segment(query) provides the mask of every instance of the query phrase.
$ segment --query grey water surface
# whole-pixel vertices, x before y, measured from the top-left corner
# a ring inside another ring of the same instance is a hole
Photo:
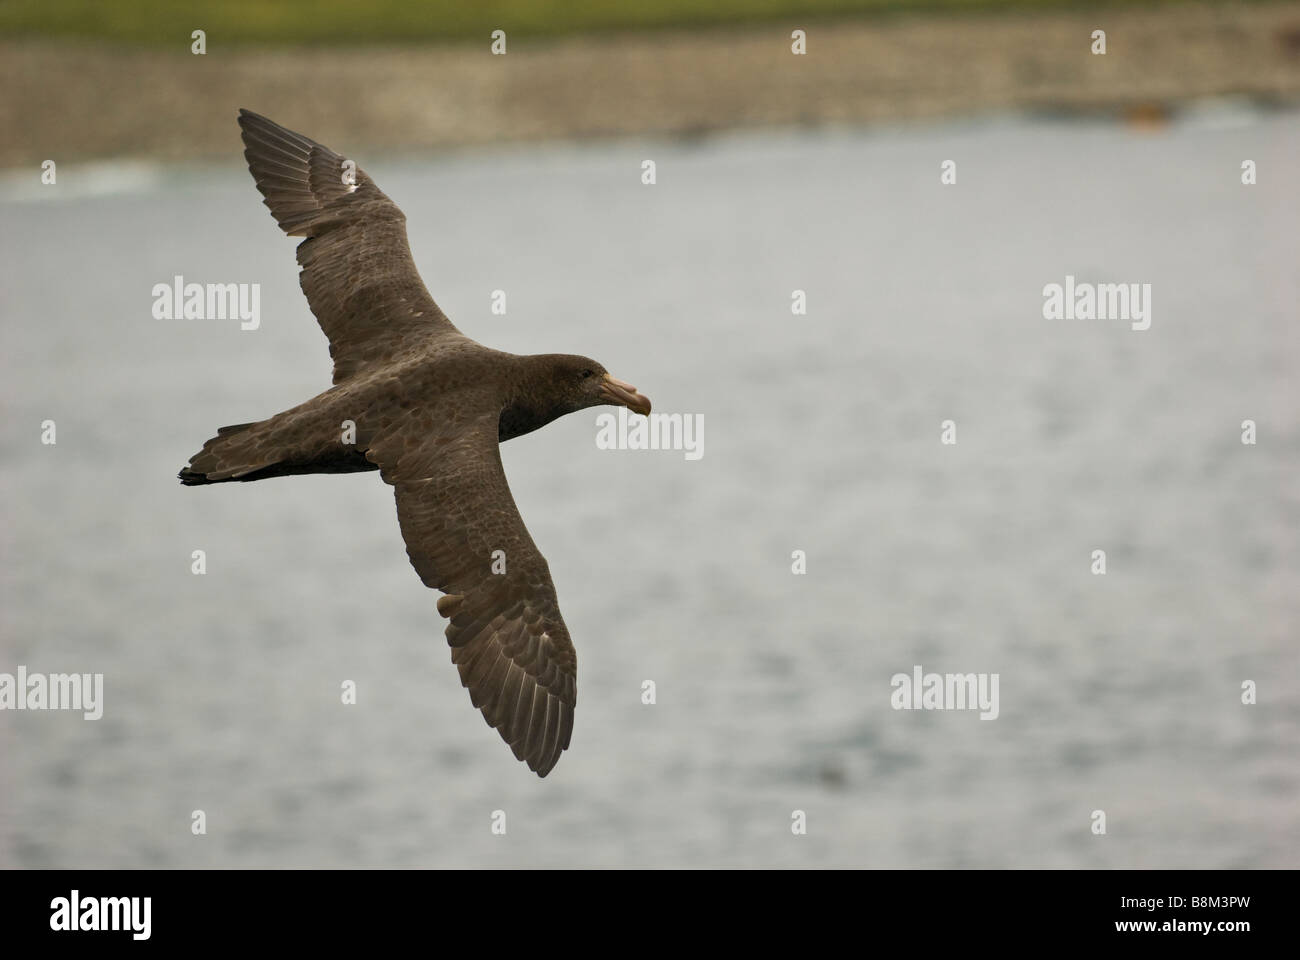
[[[329,386],[328,348],[299,291],[293,254],[244,171],[232,114],[229,164],[218,168],[60,167],[56,186],[40,187],[38,170],[9,174],[0,193],[0,457],[4,514],[0,670],[104,673],[103,719],[68,712],[0,711],[0,864],[19,867],[592,865],[1018,867],[1293,867],[1300,865],[1299,408],[1296,391],[1300,118],[1227,107],[1195,111],[1165,129],[1000,118],[936,126],[484,150],[421,158],[379,156],[306,130],[356,159],[406,212],[414,255],[433,296],[465,333],[502,350],[587,353],[653,398],[656,411],[704,416],[704,453],[597,449],[594,410],[569,417],[502,449],[514,497],[550,567],[579,656],[579,700],[572,746],[546,781],[527,772],[471,706],[451,663],[434,601],[407,563],[390,491],[374,473],[182,488],[174,474],[219,426],[264,418]],[[1126,320],[1045,320],[1043,287],[1075,280],[1151,284],[1151,329],[1135,332]],[[151,289],[179,274],[188,281],[261,284],[261,322],[153,319]],[[999,675],[999,713],[893,710],[890,679],[914,669]],[[657,184],[641,184],[642,160],[656,161]],[[940,184],[942,161],[956,162],[957,184]],[[807,315],[791,313],[793,290],[806,291]],[[507,314],[491,313],[492,291],[506,291]],[[41,444],[42,421],[56,422],[57,444]],[[1258,184],[1240,183],[1245,159],[1256,162]],[[206,551],[206,575],[191,573],[192,551]],[[940,443],[942,421],[954,421],[957,444]],[[1093,550],[1106,551],[1106,575],[1093,575]]]

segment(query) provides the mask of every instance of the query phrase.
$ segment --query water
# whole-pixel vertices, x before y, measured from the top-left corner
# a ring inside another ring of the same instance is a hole
[[[506,445],[503,455],[515,498],[550,566],[580,658],[580,700],[572,748],[545,782],[527,772],[470,705],[450,661],[433,601],[406,562],[389,489],[373,473],[182,489],[174,473],[219,425],[263,418],[328,386],[327,348],[298,289],[293,254],[235,159],[219,170],[60,171],[56,189],[9,181],[2,196],[4,605],[0,669],[104,672],[105,716],[95,723],[70,713],[0,712],[0,862],[13,866],[721,865],[1295,867],[1300,846],[1297,468],[1297,117],[1238,115],[1155,130],[1002,120],[942,127],[476,152],[428,159],[362,160],[407,213],[415,257],[436,299],[466,333],[504,350],[586,352],[652,397],[657,411],[704,414],[705,457],[692,463],[677,451],[598,451],[593,410]],[[1001,716],[891,710],[889,678],[918,664],[935,671],[999,673]],[[1065,278],[1152,284],[1152,329],[1134,333],[1125,321],[1044,321],[1042,287]],[[152,319],[152,285],[186,280],[261,283],[262,325]],[[1240,185],[1241,160],[1257,162],[1259,185]],[[42,420],[57,421],[57,446],[39,443]],[[656,160],[658,184],[640,184],[641,160]],[[1107,550],[1107,575],[1090,574],[1092,550]],[[791,315],[792,290],[807,291],[808,315]],[[958,185],[939,185],[945,159],[957,161]],[[807,575],[791,574],[792,550],[807,551]],[[1258,705],[1240,704],[1244,680],[1258,683]],[[1239,442],[1245,418],[1258,423],[1257,445]],[[341,705],[342,681],[357,683],[358,705]],[[808,835],[791,835],[793,810],[806,811]],[[945,419],[957,422],[957,445],[939,444]],[[194,549],[207,551],[207,575],[190,573]],[[507,291],[507,315],[489,312],[495,289]],[[206,812],[207,835],[191,834],[191,811]],[[1092,811],[1106,811],[1107,835],[1091,834]],[[657,704],[641,704],[642,681],[656,681]],[[506,811],[507,835],[490,832],[494,810]]]

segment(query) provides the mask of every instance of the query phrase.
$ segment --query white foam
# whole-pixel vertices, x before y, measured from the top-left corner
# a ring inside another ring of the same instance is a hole
[[[45,202],[137,193],[154,189],[162,179],[163,169],[159,164],[147,161],[105,161],[80,164],[59,165],[56,169],[56,183],[43,184],[40,164],[26,169],[12,169],[0,172],[0,202]]]

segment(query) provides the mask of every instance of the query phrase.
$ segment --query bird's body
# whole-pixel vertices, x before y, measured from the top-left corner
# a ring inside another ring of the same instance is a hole
[[[377,471],[395,489],[399,522],[412,565],[426,585],[443,591],[437,611],[449,619],[446,636],[472,701],[530,769],[545,777],[569,743],[576,700],[576,655],[561,616],[547,565],[518,514],[502,471],[498,443],[532,431],[569,412],[610,402],[647,414],[650,401],[585,357],[561,354],[520,356],[484,347],[458,331],[436,305],[421,281],[406,243],[403,215],[363,172],[327,148],[246,110],[240,116],[249,167],[269,209],[286,232],[307,238],[298,246],[302,288],[329,342],[335,368],[332,388],[265,421],[222,428],[179,474],[183,484],[198,485],[310,473]]]
[[[465,337],[430,344],[406,357],[347,379],[305,402],[259,423],[236,425],[212,440],[180,476],[189,485],[297,474],[356,472],[380,469],[380,465],[364,457],[376,432],[390,428],[397,417],[410,416],[419,428],[431,432],[435,421],[457,424],[466,412],[497,408],[499,443],[536,430],[567,411],[537,401],[534,378],[545,380],[551,355],[521,356],[489,349]],[[352,443],[340,443],[348,424],[354,424]]]

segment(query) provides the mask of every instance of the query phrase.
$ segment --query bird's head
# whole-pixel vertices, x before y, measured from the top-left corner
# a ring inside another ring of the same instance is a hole
[[[614,377],[599,363],[586,357],[566,356],[558,357],[553,370],[555,388],[561,391],[569,405],[575,410],[605,404],[621,405],[638,414],[650,414],[652,401],[637,391],[635,387]]]

